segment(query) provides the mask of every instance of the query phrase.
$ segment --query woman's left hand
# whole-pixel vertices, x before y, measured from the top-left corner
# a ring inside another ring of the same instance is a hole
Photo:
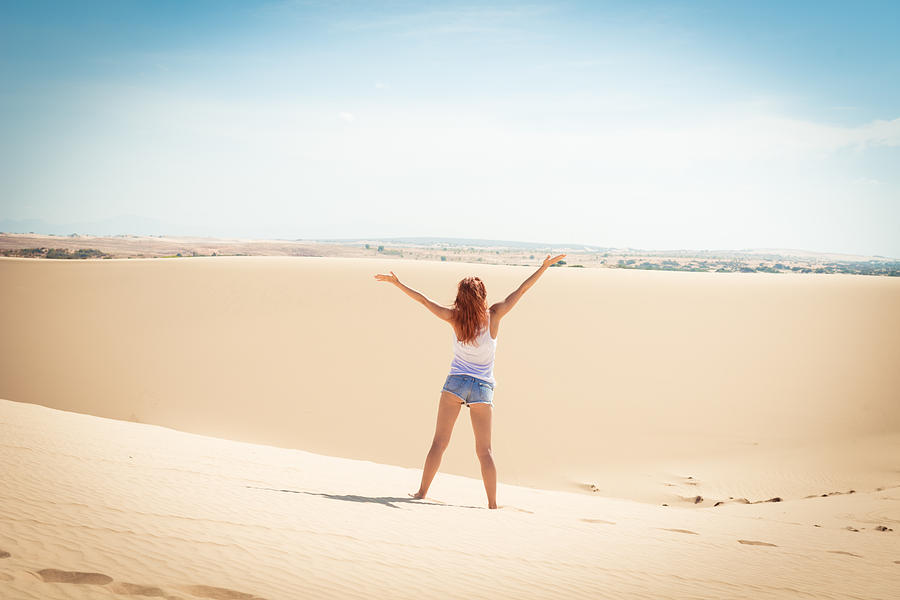
[[[377,274],[373,276],[379,281],[384,281],[396,284],[400,282],[398,278],[391,270],[390,275],[382,274]]]
[[[543,267],[549,267],[566,257],[566,254],[561,254],[551,258],[552,257],[548,254],[544,260],[542,264]]]

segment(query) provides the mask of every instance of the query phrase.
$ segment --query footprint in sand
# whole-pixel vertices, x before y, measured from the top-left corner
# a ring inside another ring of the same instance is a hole
[[[580,520],[584,522],[591,523],[604,524],[615,525],[615,522],[599,519],[581,518]]]
[[[198,597],[207,598],[214,600],[263,600],[262,598],[246,593],[230,589],[203,585],[188,585],[186,586],[179,586],[179,589]]]
[[[37,572],[44,582],[51,583],[61,583],[103,585],[113,582],[113,578],[101,573],[67,571],[56,569],[43,569]],[[255,595],[225,588],[203,585],[184,585],[177,588],[196,597],[205,598],[213,600],[266,600]],[[118,582],[108,589],[117,594],[153,597],[174,598],[158,587],[124,582]]]
[[[834,550],[830,550],[826,552],[845,555],[856,557],[861,558],[863,557],[860,555],[845,551]]]
[[[119,582],[110,588],[114,593],[124,595],[135,595],[149,597],[167,597],[166,593],[159,587],[136,584],[123,582]]]
[[[516,507],[506,505],[508,506],[501,506],[497,507],[500,509],[509,510],[530,514],[534,514],[534,512],[529,510],[523,509]]]
[[[749,545],[761,546],[774,547],[778,547],[774,544],[760,541],[748,540],[737,540],[739,543]]]
[[[13,581],[15,578],[11,575],[1,572],[0,573],[0,581]]]
[[[658,528],[665,531],[667,531],[687,534],[699,535],[698,533],[690,530],[673,528]]]
[[[8,552],[3,550],[0,550],[0,559],[8,558],[12,555]]]
[[[43,569],[37,572],[44,582],[55,583],[87,584],[96,585],[105,585],[113,581],[112,577],[99,573],[85,572],[67,571],[55,569]]]

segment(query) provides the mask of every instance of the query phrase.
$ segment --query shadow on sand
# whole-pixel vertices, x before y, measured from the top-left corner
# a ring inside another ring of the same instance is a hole
[[[368,503],[375,503],[394,508],[402,508],[396,504],[405,503],[420,505],[437,506],[476,509],[483,509],[483,507],[477,506],[451,504],[440,502],[416,499],[409,497],[372,497],[359,495],[347,494],[342,495],[304,491],[300,490],[282,489],[252,486],[244,486],[248,488],[285,493],[303,494],[322,497],[335,500]]]

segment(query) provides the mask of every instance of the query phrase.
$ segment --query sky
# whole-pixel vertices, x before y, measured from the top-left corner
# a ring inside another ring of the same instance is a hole
[[[333,1],[51,2],[0,2],[0,230],[57,233],[123,233],[298,239],[434,236],[656,249],[784,248],[900,257],[900,5],[890,2],[348,2]]]

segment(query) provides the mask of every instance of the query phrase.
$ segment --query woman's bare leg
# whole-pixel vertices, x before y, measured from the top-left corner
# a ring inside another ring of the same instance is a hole
[[[488,404],[471,404],[470,409],[472,425],[475,437],[476,451],[481,467],[482,476],[488,500],[488,508],[497,509],[496,496],[497,473],[493,458],[491,444],[492,406]]]
[[[420,499],[424,498],[440,465],[443,454],[449,443],[453,428],[461,408],[462,402],[460,398],[448,392],[442,392],[440,400],[436,426],[433,442],[425,461],[420,488],[415,494],[409,494],[413,497]]]

